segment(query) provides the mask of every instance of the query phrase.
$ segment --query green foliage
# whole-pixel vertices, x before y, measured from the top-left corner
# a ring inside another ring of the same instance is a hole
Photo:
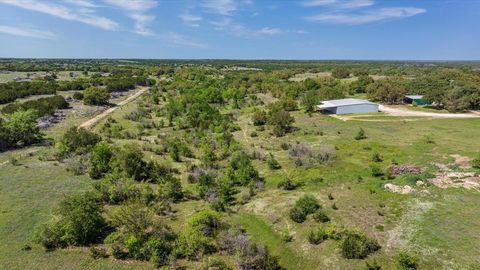
[[[101,141],[101,137],[98,135],[83,128],[72,127],[65,133],[60,141],[60,147],[63,153],[69,153],[73,152],[77,154],[83,154],[89,152],[95,145]]]
[[[476,169],[480,169],[480,154],[477,154],[477,158],[476,156],[473,160],[472,158],[471,165],[472,167]]]
[[[107,251],[103,248],[95,247],[91,246],[89,250],[90,250],[90,256],[95,259],[104,258],[108,258],[108,256]]]
[[[283,180],[278,183],[277,187],[281,189],[288,190],[293,190],[297,189],[300,185],[299,183],[294,182],[291,178],[287,177],[286,176]]]
[[[13,147],[30,145],[40,140],[41,136],[40,132],[36,124],[36,119],[37,117],[35,112],[31,110],[25,111],[18,111],[4,117],[3,119],[0,115],[0,151],[3,151]]]
[[[236,151],[230,159],[229,166],[225,174],[227,178],[232,183],[236,185],[246,186],[251,183],[255,183],[255,182],[260,180],[258,172],[253,166],[248,156],[245,152],[241,151]]]
[[[332,76],[335,78],[339,79],[348,78],[350,75],[350,71],[344,68],[340,67],[335,69],[332,72]]]
[[[405,270],[418,269],[418,259],[408,253],[404,252],[400,252],[396,257],[396,262],[400,269]]]
[[[261,110],[257,110],[252,114],[252,118],[251,119],[254,126],[261,126],[266,124],[267,120],[267,116],[265,112],[266,111]]]
[[[103,175],[111,170],[110,163],[113,157],[113,151],[110,146],[106,143],[99,143],[92,149],[89,162],[88,171],[89,176],[93,179],[98,179],[104,176]]]
[[[186,227],[180,236],[177,242],[175,252],[178,256],[190,258],[195,258],[203,254],[209,254],[215,250],[213,239],[222,227],[219,214],[215,212],[207,210],[205,210],[192,215],[187,221]]]
[[[308,240],[310,244],[317,245],[328,239],[338,239],[340,236],[338,231],[336,228],[335,224],[331,223],[327,224],[323,224],[314,229],[310,231],[308,236]]]
[[[289,215],[292,220],[298,223],[303,223],[306,219],[307,215],[315,213],[317,210],[321,208],[321,207],[316,199],[311,195],[304,195],[296,201],[295,205],[290,209]]]
[[[372,155],[372,161],[375,162],[381,162],[383,161],[383,157],[377,152],[374,152]]]
[[[404,87],[405,82],[399,79],[381,79],[383,80],[378,80],[368,85],[367,90],[368,97],[373,100],[383,102],[390,104],[395,104],[403,102],[404,97],[407,93],[405,86]]]
[[[63,109],[67,109],[69,106],[68,102],[65,101],[64,97],[59,95],[54,95],[56,96],[40,98],[26,101],[22,103],[13,103],[6,105],[8,106],[3,107],[1,111],[6,114],[10,114],[20,110],[34,110],[37,117],[42,117],[48,115],[53,115],[56,110]]]
[[[276,170],[281,168],[281,166],[278,162],[274,157],[273,154],[269,153],[269,154],[266,161],[268,166],[271,170]]]
[[[298,207],[292,207],[289,211],[289,217],[294,221],[298,223],[302,223],[306,220],[307,216],[307,215],[304,210]]]
[[[37,236],[37,241],[47,249],[52,249],[69,245],[86,245],[97,242],[103,233],[106,224],[102,215],[103,211],[96,198],[90,193],[86,193],[65,198],[60,204],[59,208],[56,212],[57,218],[52,222],[43,226]]]
[[[325,223],[330,221],[330,219],[327,215],[324,210],[320,209],[319,209],[313,213],[313,218],[318,222]]]
[[[285,269],[280,266],[279,262],[277,257],[270,255],[270,254],[267,248],[261,245],[252,244],[244,250],[240,255],[237,261],[237,265],[239,269],[244,270],[258,269],[273,270],[280,270]]]
[[[355,137],[355,140],[362,140],[367,138],[367,137],[364,130],[361,127]]]
[[[84,97],[83,98],[84,104],[89,105],[97,105],[99,106],[108,104],[110,96],[107,90],[103,88],[94,87],[90,87],[86,89],[85,89],[83,93]]]
[[[346,232],[341,245],[341,249],[343,257],[350,259],[363,259],[380,249],[381,247],[375,239],[368,238],[364,233],[354,232]]]
[[[290,114],[288,111],[282,110],[274,110],[276,111],[271,111],[268,118],[268,124],[272,126],[273,130],[272,130],[274,135],[278,137],[280,137],[284,135],[290,130],[291,126],[291,125],[294,121],[294,119]]]
[[[74,92],[72,96],[74,98],[72,99],[79,100],[83,100],[84,96],[82,92]]]
[[[308,214],[312,214],[320,208],[320,206],[317,199],[311,195],[304,195],[295,202],[295,207],[297,207],[301,209],[308,215]]]
[[[373,78],[367,75],[363,75],[358,77],[358,80],[351,82],[349,86],[350,90],[349,92],[353,94],[354,93],[365,93],[368,86],[374,82]]]
[[[379,165],[375,164],[370,164],[370,168],[372,176],[377,177],[379,177],[384,175],[384,171],[383,170]]]

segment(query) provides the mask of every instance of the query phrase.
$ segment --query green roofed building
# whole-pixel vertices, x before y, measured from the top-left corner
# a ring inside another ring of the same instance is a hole
[[[410,104],[415,104],[420,106],[429,105],[430,103],[424,100],[422,95],[406,95],[404,99],[404,102]]]

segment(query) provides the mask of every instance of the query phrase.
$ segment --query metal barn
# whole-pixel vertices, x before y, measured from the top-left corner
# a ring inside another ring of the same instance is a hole
[[[335,114],[342,114],[363,113],[368,113],[377,112],[380,110],[378,109],[379,105],[378,104],[371,102],[367,100],[360,99],[346,98],[348,99],[343,99],[323,101],[320,105],[317,106],[318,110],[328,113]]]

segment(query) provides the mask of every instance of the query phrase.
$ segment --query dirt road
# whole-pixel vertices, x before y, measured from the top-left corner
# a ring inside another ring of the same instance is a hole
[[[80,125],[79,128],[84,128],[89,129],[93,127],[99,121],[124,105],[132,101],[147,91],[149,89],[146,87],[142,87],[142,88],[122,101],[118,103],[115,107],[112,107],[104,111],[98,115]]]
[[[443,113],[427,112],[421,111],[411,110],[403,106],[392,106],[380,105],[379,108],[380,111],[392,116],[415,117],[439,118],[480,118],[480,113]]]

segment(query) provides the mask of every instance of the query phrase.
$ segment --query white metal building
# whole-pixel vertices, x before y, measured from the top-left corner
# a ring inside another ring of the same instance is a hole
[[[364,113],[378,112],[380,110],[378,109],[379,105],[364,99],[360,99],[346,98],[348,99],[343,99],[323,101],[320,105],[317,105],[318,110],[323,111],[327,113],[338,114]]]

